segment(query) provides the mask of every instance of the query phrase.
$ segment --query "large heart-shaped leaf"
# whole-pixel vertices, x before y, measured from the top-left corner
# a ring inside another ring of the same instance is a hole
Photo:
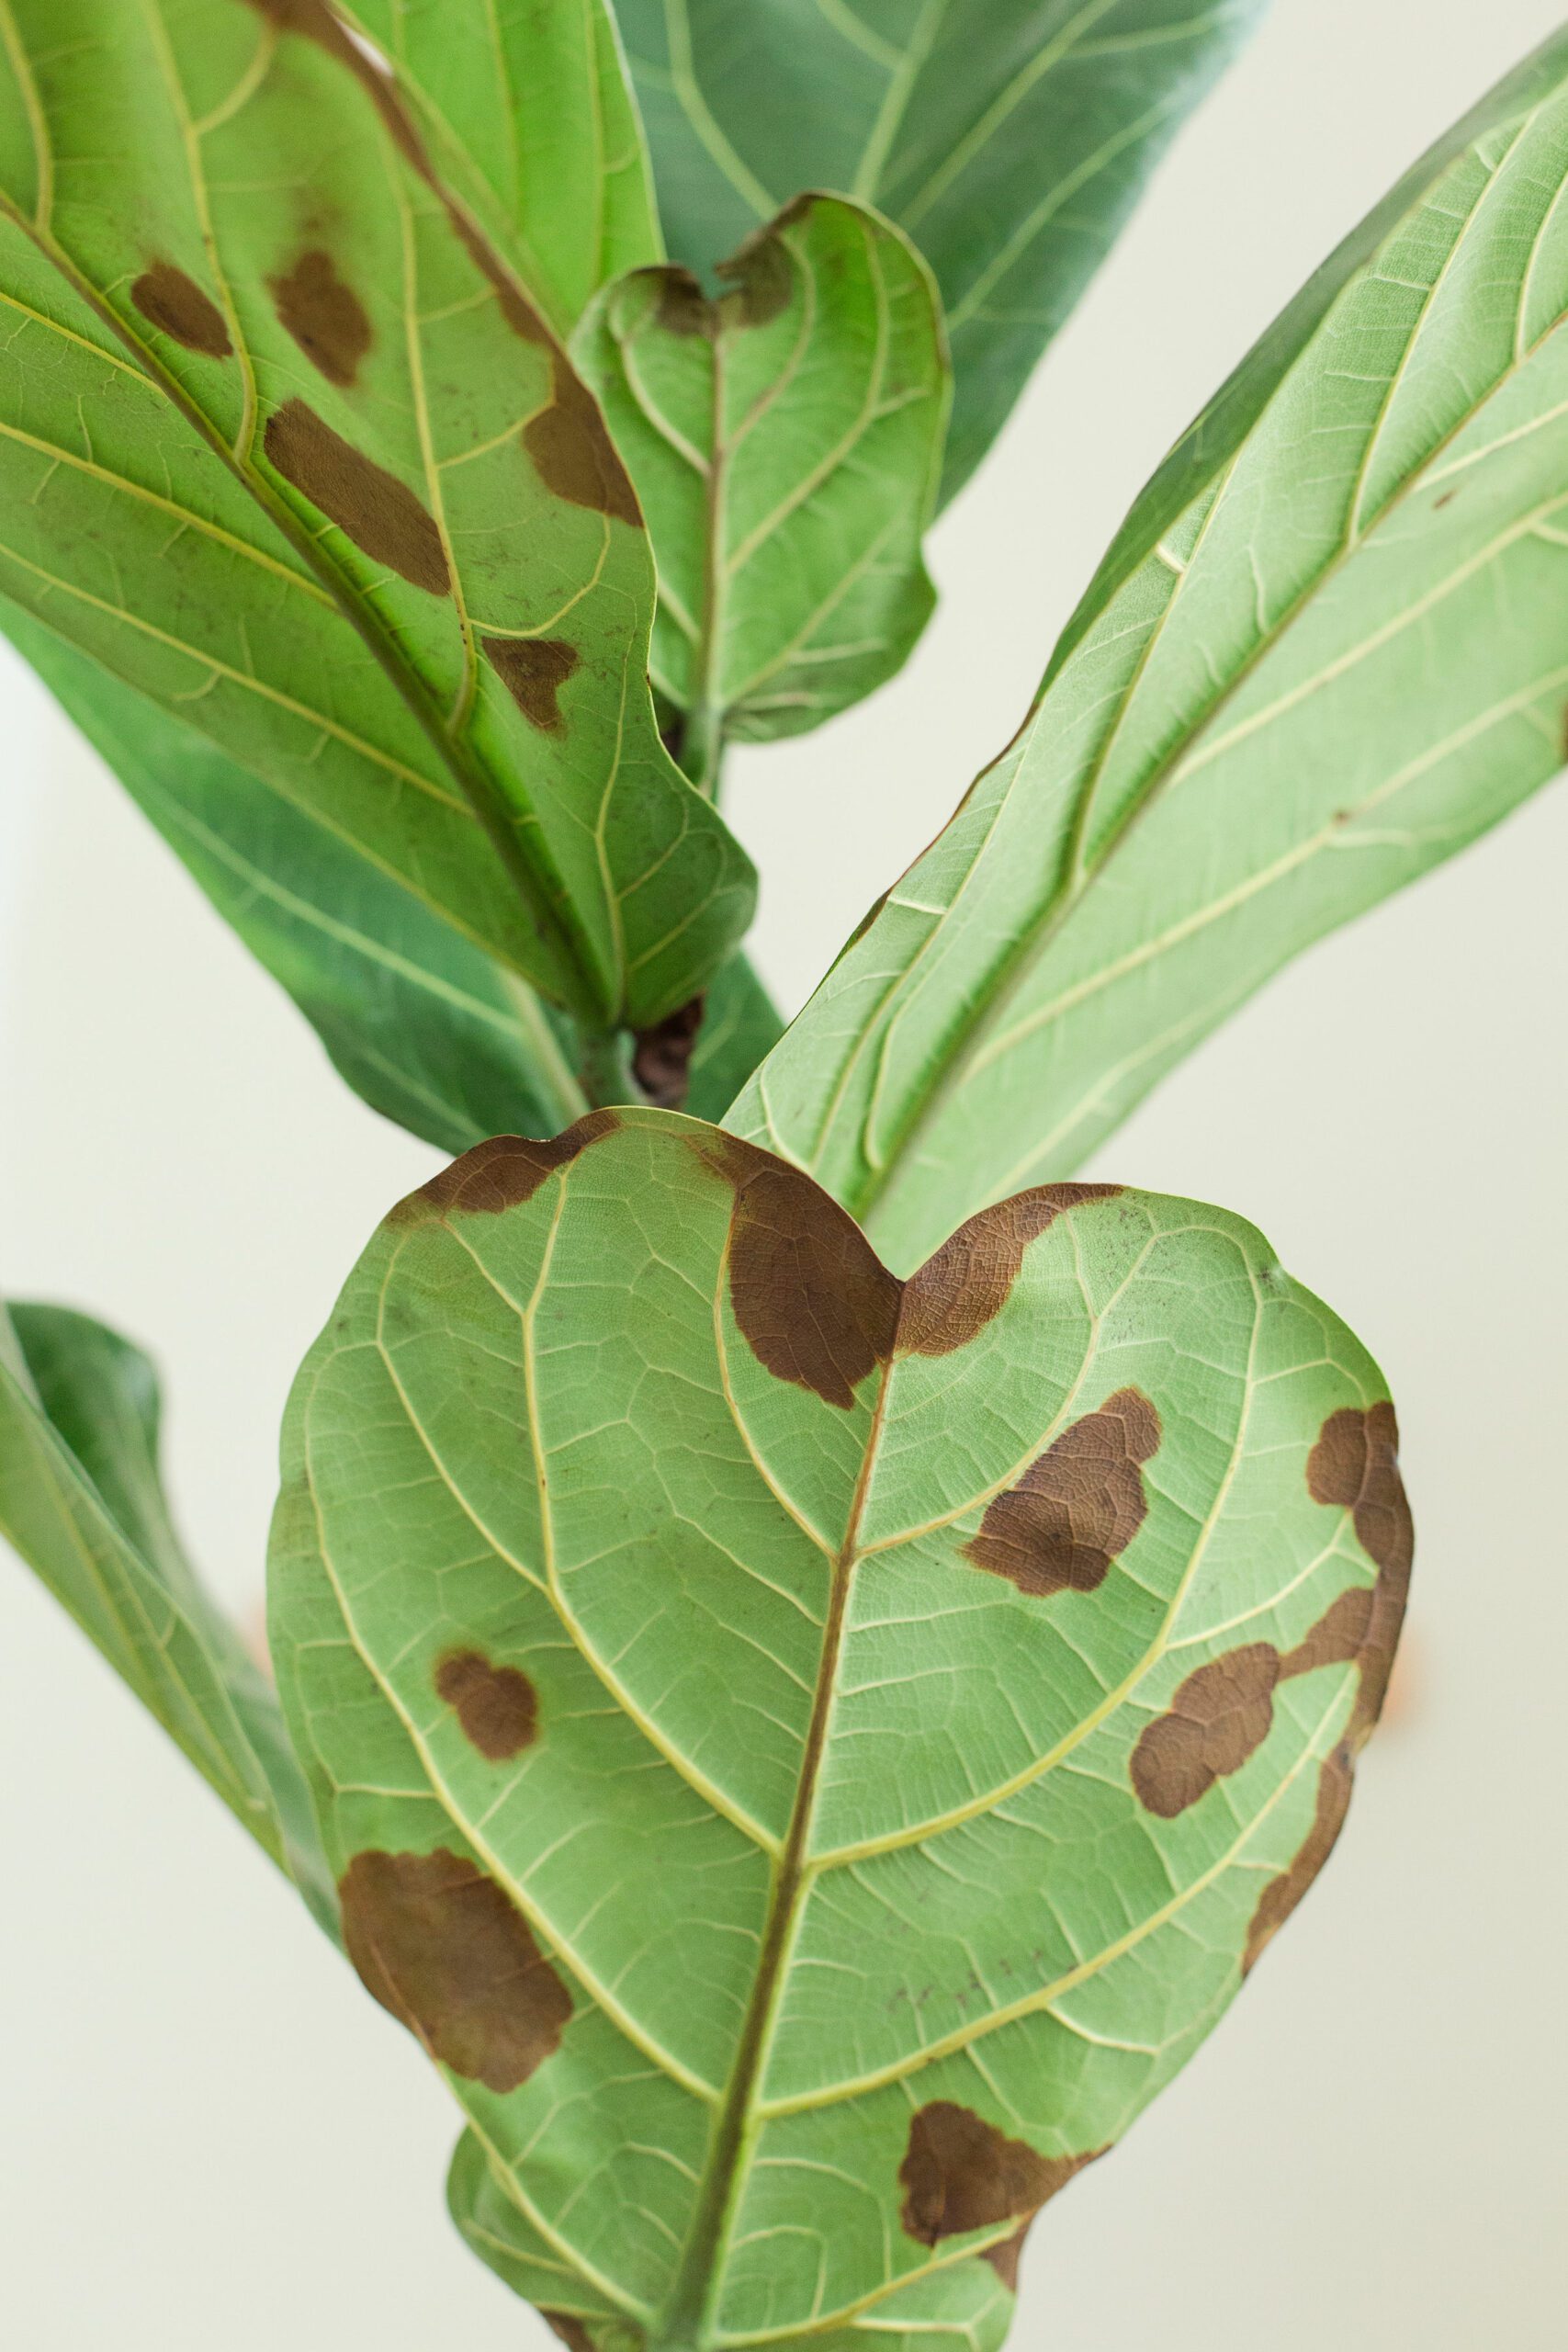
[[[632,490],[598,413],[513,263],[440,178],[414,113],[321,0],[11,1],[0,72],[0,590],[189,723],[589,1023],[657,1022],[702,986],[744,926],[753,893],[749,863],[659,741],[645,668],[655,599],[653,563]]]
[[[392,1212],[360,1261],[293,1392],[273,1555],[272,1640],[292,1736],[311,1778],[354,1958],[369,1987],[443,2065],[483,2149],[460,2152],[453,2196],[470,2239],[511,2279],[606,2347],[630,2329],[665,2345],[994,2326],[1028,2216],[1120,2132],[1204,2036],[1331,1848],[1391,1665],[1410,1562],[1392,1408],[1371,1360],[1244,1223],[1215,1209],[1103,1185],[1031,1192],[972,1221],[906,1284],[884,1270],[849,1217],[800,1171],[711,1127],[653,1111],[603,1111],[547,1144],[501,1138],[467,1156]]]
[[[289,1871],[320,1923],[336,1936],[337,1910],[302,1778],[284,1730],[277,1702],[227,1620],[202,1589],[175,1535],[162,1488],[158,1462],[160,1405],[156,1376],[142,1351],[107,1328],[70,1309],[34,1304],[0,1305],[0,1535],[31,1566],[275,1862]]]
[[[340,13],[380,49],[420,110],[421,125],[443,169],[468,189],[478,204],[493,203],[540,306],[558,334],[567,334],[601,285],[664,257],[650,170],[615,21],[604,0],[355,0]]]
[[[1262,0],[616,0],[653,153],[665,232],[674,259],[705,271],[804,187],[832,188],[875,206],[908,232],[933,267],[947,311],[957,385],[943,494],[962,485],[1004,421],[1032,368],[1099,266],[1173,130],[1210,86],[1261,11]]]
[[[581,1080],[583,1039],[570,1016],[548,1004],[517,975],[213,744],[0,598],[0,623],[223,915],[315,1028],[339,1072],[373,1108],[449,1153],[513,1129],[555,1133],[589,1107]],[[783,1026],[746,959],[736,955],[719,970],[703,1001],[638,1042],[636,1060],[652,1099],[682,1100],[702,1117],[720,1117]]]
[[[732,1115],[739,1129],[806,1166],[852,1209],[895,1264],[911,1265],[982,1202],[1070,1171],[1181,1056],[1294,953],[1466,845],[1562,768],[1568,677],[1568,33],[1522,66],[1417,165],[1284,313],[1147,487],[1064,638],[1032,718],[846,952]]]
[[[655,684],[686,718],[682,760],[694,780],[711,786],[725,736],[761,741],[807,730],[870,692],[901,666],[935,603],[920,551],[935,493],[948,408],[949,379],[939,301],[927,267],[904,236],[873,213],[838,198],[804,196],[718,269],[730,289],[711,301],[684,268],[642,269],[605,291],[583,322],[573,348],[628,466],[651,531],[660,582],[652,663]]]

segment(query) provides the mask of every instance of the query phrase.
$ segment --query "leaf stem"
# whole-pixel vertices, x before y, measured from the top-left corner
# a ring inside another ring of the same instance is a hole
[[[643,1101],[632,1071],[630,1041],[626,1032],[615,1030],[583,1030],[578,1080],[590,1107],[607,1107],[637,1103]]]
[[[887,1409],[890,1364],[885,1364],[841,1546],[834,1559],[826,1620],[797,1788],[783,1849],[775,1862],[758,1966],[722,2107],[716,2120],[690,2233],[660,2324],[649,2334],[649,2352],[701,2352],[714,2343],[724,2263],[753,2149],[763,2122],[758,2098],[768,2063],[804,1901],[819,1868],[810,1854],[810,1839],[838,1680],[851,1589],[861,1554],[860,1529]]]

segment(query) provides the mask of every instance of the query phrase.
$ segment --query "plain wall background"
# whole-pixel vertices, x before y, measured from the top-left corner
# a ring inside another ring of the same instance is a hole
[[[1558,790],[1461,861],[1308,956],[1181,1070],[1104,1153],[1100,1172],[1242,1209],[1381,1355],[1399,1401],[1421,1541],[1402,1716],[1365,1760],[1349,1830],[1327,1875],[1211,2043],[1116,2154],[1053,2206],[1031,2243],[1019,2352],[1545,2352],[1562,2344],[1565,2245],[1562,1660],[1568,1635],[1562,1526],[1568,1286],[1560,1222],[1568,1148],[1561,1043],[1568,970],[1568,796]],[[545,2346],[551,2339],[461,2248],[444,2217],[440,2179],[458,2119],[412,2044],[367,2001],[221,1810],[45,1596],[7,1562],[0,1571],[0,1804],[4,1818],[0,2324],[27,2352],[309,2352]],[[344,1091],[306,1029],[21,671],[0,665],[0,1275],[10,1291],[82,1304],[152,1344],[168,1374],[171,1482],[195,1551],[234,1608],[257,1612],[277,1420],[288,1379],[375,1219],[434,1159]],[[1175,151],[1130,233],[933,548],[943,607],[906,677],[818,738],[735,762],[734,818],[764,867],[761,961],[791,1003],[1014,726],[1066,613],[1141,480],[1278,306],[1420,148],[1557,20],[1560,0],[1279,0],[1265,32]]]

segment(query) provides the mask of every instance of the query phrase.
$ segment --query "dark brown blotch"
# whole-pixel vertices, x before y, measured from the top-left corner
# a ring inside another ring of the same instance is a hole
[[[655,311],[656,324],[669,334],[682,338],[712,336],[716,323],[716,312],[693,271],[673,265],[658,270],[659,298]]]
[[[537,1728],[537,1698],[532,1682],[519,1668],[496,1665],[479,1651],[469,1648],[452,1653],[439,1661],[434,1679],[437,1694],[456,1713],[464,1736],[481,1755],[491,1761],[511,1760],[534,1743]]]
[[[1350,1510],[1357,1538],[1379,1571],[1359,1658],[1362,1684],[1350,1734],[1354,1747],[1363,1744],[1382,1713],[1407,1602],[1414,1552],[1413,1521],[1398,1465],[1398,1428],[1393,1405],[1383,1399],[1369,1408],[1342,1408],[1328,1417],[1307,1461],[1307,1486],[1314,1502]]]
[[[579,668],[581,656],[576,647],[564,639],[482,638],[481,646],[529,724],[551,737],[564,734],[567,721],[559,704],[559,692]]]
[[[543,1140],[501,1136],[476,1146],[421,1186],[392,1211],[388,1223],[409,1222],[433,1209],[442,1214],[492,1215],[526,1204],[549,1177],[570,1164],[585,1148],[620,1127],[620,1115],[613,1107],[590,1112],[558,1136]]]
[[[902,1285],[881,1263],[855,1220],[804,1171],[736,1138],[722,1135],[702,1148],[705,1159],[735,1187],[729,1234],[729,1286],[735,1319],[756,1358],[775,1377],[810,1390],[829,1404],[848,1409],[862,1381],[893,1352]]]
[[[374,340],[370,320],[358,296],[341,276],[332,256],[317,247],[302,252],[288,271],[268,280],[279,321],[303,353],[328,380],[339,387],[352,387]]]
[[[1321,1767],[1314,1820],[1311,1830],[1288,1870],[1273,1879],[1264,1890],[1250,1921],[1242,1963],[1243,1975],[1249,1973],[1265,1947],[1293,1913],[1332,1853],[1347,1816],[1353,1788],[1353,1752],[1348,1740],[1341,1743]]]
[[[396,148],[429,185],[435,186],[423,141],[389,75],[373,56],[356,43],[324,0],[248,0],[248,5],[279,30],[312,40],[349,71],[367,91]]]
[[[266,455],[278,472],[333,522],[373,561],[386,565],[412,584],[436,596],[449,594],[450,582],[445,548],[434,520],[402,481],[359,451],[334,431],[302,401],[294,398],[269,419],[264,438]]]
[[[1044,2157],[1022,2141],[1010,2139],[971,2109],[946,2100],[925,2105],[914,2114],[898,2177],[904,2194],[900,2218],[906,2233],[929,2248],[947,2237],[996,2225],[1010,2219],[1028,2220],[1103,2149],[1069,2156]],[[1010,2241],[1014,2275],[1021,2231]],[[1006,2254],[1000,2247],[987,2251],[997,2257],[999,2275]]]
[[[1027,1247],[1048,1229],[1059,1214],[1084,1204],[1115,1198],[1124,1188],[1112,1184],[1063,1183],[1031,1190],[983,1210],[964,1223],[907,1283],[897,1341],[900,1351],[933,1356],[946,1354],[970,1343],[1002,1309],[1021,1272]]]
[[[963,1548],[976,1566],[1008,1578],[1024,1594],[1043,1598],[1066,1590],[1091,1592],[1102,1584],[1111,1566],[1135,1536],[1146,1515],[1147,1502],[1142,1469],[1157,1450],[1162,1433],[1158,1412],[1143,1392],[1130,1386],[1115,1393],[1099,1408],[1070,1426],[1036,1459],[1014,1487],[992,1498],[977,1532]]]
[[[596,2352],[593,2338],[582,2319],[578,2315],[556,2310],[541,2309],[540,2313],[555,2335],[569,2347],[569,2352]]]
[[[1164,1819],[1173,1818],[1198,1803],[1220,1779],[1240,1770],[1268,1737],[1273,1720],[1273,1694],[1280,1675],[1280,1656],[1271,1644],[1257,1643],[1235,1649],[1196,1669],[1178,1689],[1167,1712],[1145,1727],[1132,1755],[1131,1776],[1135,1794],[1147,1811]]]
[[[516,2089],[557,2050],[573,2010],[569,1989],[541,1952],[527,1924],[500,1887],[466,1859],[442,1849],[429,1854],[370,1850],[355,1855],[339,1885],[345,1944],[354,1965],[372,1996],[417,2037],[436,2062],[499,2094]]]
[[[232,347],[228,327],[221,311],[198,284],[171,262],[161,258],[133,282],[130,292],[133,304],[151,325],[191,351],[218,359],[231,356]]]
[[[645,1098],[656,1107],[680,1110],[687,1100],[691,1066],[704,1016],[705,997],[699,993],[660,1023],[635,1034],[633,1073]]]
[[[628,474],[615,447],[602,414],[592,394],[558,351],[552,351],[552,399],[523,429],[522,441],[543,484],[558,497],[642,529],[644,520]]]
[[[1371,1586],[1349,1587],[1338,1596],[1299,1645],[1280,1658],[1279,1679],[1282,1682],[1327,1666],[1359,1663],[1366,1648],[1373,1608],[1374,1591]]]
[[[796,280],[795,264],[782,232],[808,212],[814,200],[809,191],[794,198],[774,220],[755,231],[728,259],[716,265],[716,274],[734,290],[723,300],[726,322],[750,329],[767,324],[786,311],[795,296]]]

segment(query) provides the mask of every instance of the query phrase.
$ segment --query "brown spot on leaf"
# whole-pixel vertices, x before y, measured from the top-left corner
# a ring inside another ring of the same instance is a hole
[[[1359,1662],[1362,1655],[1370,1628],[1374,1596],[1372,1587],[1359,1585],[1342,1592],[1298,1645],[1280,1658],[1279,1679],[1281,1682],[1328,1666]]]
[[[430,1206],[442,1213],[496,1215],[528,1202],[548,1177],[570,1164],[586,1147],[620,1127],[620,1115],[613,1109],[600,1108],[587,1114],[557,1137],[541,1140],[501,1136],[476,1146],[411,1194],[392,1211],[388,1223],[405,1221]]]
[[[581,656],[577,647],[565,640],[484,637],[480,644],[527,720],[538,730],[556,737],[564,733],[567,722],[558,702],[560,689],[580,667]]]
[[[928,2104],[914,2114],[898,2178],[904,2192],[901,2218],[906,2233],[928,2247],[943,2238],[998,2224],[1011,2218],[1029,2219],[1103,2149],[1066,2157],[1043,2157],[1024,2142],[1010,2139],[969,2109],[946,2100]]]
[[[318,248],[302,252],[288,272],[268,279],[280,322],[313,365],[335,386],[351,387],[374,339],[370,321],[356,293],[340,276],[332,256]]]
[[[557,2050],[573,2008],[568,1988],[540,1951],[525,1921],[498,1885],[466,1859],[439,1849],[429,1855],[368,1850],[355,1856],[339,1887],[347,1952],[370,1994],[417,2037],[438,2064],[500,2094],[517,2088]]]
[[[1021,1592],[1034,1596],[1095,1590],[1142,1525],[1147,1507],[1141,1465],[1153,1458],[1161,1439],[1160,1419],[1151,1401],[1134,1387],[1116,1391],[1099,1409],[1068,1427],[1032,1464],[1014,1487],[992,1498],[978,1532],[963,1548],[975,1566],[1011,1580]]]
[[[550,333],[502,259],[434,172],[423,138],[390,74],[355,42],[323,0],[247,0],[247,4],[284,32],[294,32],[313,40],[352,73],[368,95],[394,146],[441,204],[453,232],[496,295],[502,315],[514,331],[528,341],[555,348]]]
[[[1398,1429],[1393,1404],[1383,1399],[1367,1409],[1343,1408],[1328,1417],[1307,1461],[1307,1486],[1315,1502],[1351,1510],[1356,1536],[1379,1570],[1360,1653],[1361,1688],[1350,1736],[1355,1748],[1362,1745],[1380,1716],[1392,1670],[1408,1595],[1414,1548],[1413,1522],[1397,1462]]]
[[[540,2314],[555,2335],[569,2346],[569,2352],[596,2352],[593,2338],[581,2318],[575,2314],[540,2307]]]
[[[516,1667],[499,1667],[476,1649],[467,1649],[446,1656],[437,1666],[434,1681],[439,1697],[456,1712],[461,1729],[472,1747],[491,1761],[510,1760],[532,1744],[536,1733],[537,1705],[534,1685]]]
[[[231,356],[232,347],[228,327],[220,311],[200,286],[171,262],[160,259],[134,281],[130,293],[137,309],[152,326],[190,350],[217,359]]]
[[[402,481],[354,447],[300,400],[293,398],[271,417],[265,432],[265,455],[280,473],[334,522],[363,552],[429,594],[445,596],[451,589],[446,553],[434,519]]]
[[[247,4],[283,33],[295,33],[318,44],[337,62],[345,66],[367,91],[398,150],[427,183],[434,185],[434,178],[423,141],[388,72],[355,42],[325,0],[247,0]]]
[[[810,210],[814,198],[808,191],[792,199],[774,220],[755,231],[728,259],[716,265],[716,274],[735,289],[723,304],[728,321],[749,329],[767,324],[788,308],[795,290],[795,266],[781,232]]]
[[[703,1020],[705,1000],[700,993],[654,1026],[636,1033],[633,1072],[645,1097],[657,1107],[678,1110],[684,1104],[689,1088],[690,1066]]]
[[[694,272],[682,266],[671,266],[655,272],[660,288],[656,311],[656,323],[666,332],[680,337],[712,336],[716,323],[715,311]]]
[[[989,2265],[1006,2289],[1016,2293],[1021,2259],[1032,2221],[1032,2215],[1007,2238],[999,2240],[981,2250],[979,2258]]]
[[[738,1139],[723,1135],[703,1155],[736,1188],[729,1238],[730,1296],[736,1321],[756,1357],[774,1376],[809,1389],[830,1404],[849,1409],[856,1388],[879,1362],[886,1362],[894,1345],[902,1284],[882,1266],[855,1220],[804,1171]]]
[[[899,1351],[933,1356],[948,1353],[971,1342],[1004,1306],[1020,1272],[1028,1245],[1046,1231],[1059,1213],[1084,1203],[1116,1197],[1123,1188],[1113,1184],[1063,1183],[1031,1190],[981,1211],[962,1225],[908,1282],[898,1332]]]
[[[1330,1856],[1345,1822],[1353,1786],[1353,1753],[1348,1739],[1338,1746],[1320,1769],[1315,1817],[1312,1829],[1289,1869],[1272,1880],[1262,1894],[1250,1923],[1242,1962],[1242,1974],[1248,1974],[1266,1946],[1294,1911]]]
[[[642,529],[645,524],[628,473],[616,452],[597,403],[558,351],[552,351],[552,401],[523,428],[523,443],[541,481],[556,496]]]
[[[1219,1779],[1238,1770],[1266,1740],[1273,1722],[1272,1696],[1280,1674],[1280,1654],[1270,1644],[1258,1643],[1233,1650],[1198,1668],[1179,1686],[1168,1711],[1145,1727],[1132,1756],[1131,1775],[1135,1794],[1145,1809],[1162,1818],[1172,1819],[1200,1801]]]

